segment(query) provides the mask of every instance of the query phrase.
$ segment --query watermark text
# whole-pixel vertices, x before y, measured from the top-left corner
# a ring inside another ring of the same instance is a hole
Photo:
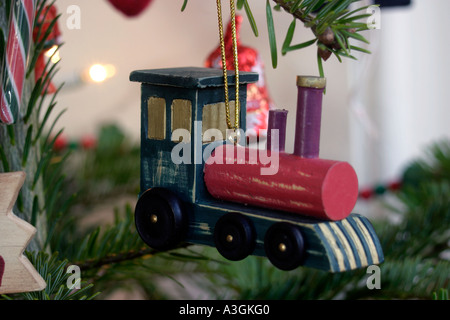
[[[171,159],[174,164],[238,164],[258,164],[261,166],[260,171],[260,175],[273,175],[277,173],[279,168],[279,153],[272,150],[278,150],[279,140],[278,130],[273,128],[271,136],[271,151],[265,148],[265,141],[256,138],[255,134],[247,135],[241,128],[238,133],[234,130],[226,130],[226,136],[225,138],[221,130],[213,128],[208,129],[202,134],[202,121],[195,121],[193,138],[195,149],[193,148],[190,130],[184,129],[177,129],[172,132],[172,141],[181,141],[173,147],[171,154]],[[240,143],[233,148],[233,143],[236,135],[242,137]],[[253,148],[244,148],[243,140],[249,139],[248,144],[256,146]],[[211,142],[203,147],[203,141],[209,141]],[[225,141],[227,141],[227,145],[221,148]],[[264,129],[260,133],[264,134]]]

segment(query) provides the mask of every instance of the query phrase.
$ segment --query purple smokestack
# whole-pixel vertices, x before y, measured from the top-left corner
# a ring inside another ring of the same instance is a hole
[[[278,129],[278,137],[279,141],[278,146],[278,150],[274,151],[284,152],[285,149],[286,126],[288,110],[277,110],[269,110],[268,124],[267,141],[267,149],[272,151],[272,129]]]
[[[294,154],[301,157],[308,158],[319,158],[322,103],[323,92],[326,85],[326,79],[312,76],[297,76],[298,97],[297,104],[296,124],[294,148]]]

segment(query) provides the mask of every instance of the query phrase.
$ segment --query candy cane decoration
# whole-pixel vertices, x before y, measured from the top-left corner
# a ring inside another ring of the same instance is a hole
[[[36,5],[35,0],[14,0],[12,3],[12,10],[9,23],[9,28],[5,56],[1,70],[0,105],[0,118],[3,123],[8,124],[14,123],[19,113],[22,93],[25,77],[28,57],[32,41],[32,33],[34,21]]]

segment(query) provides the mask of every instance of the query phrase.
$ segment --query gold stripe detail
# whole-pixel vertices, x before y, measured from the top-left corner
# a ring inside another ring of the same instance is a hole
[[[373,262],[374,264],[378,264],[380,261],[379,262],[379,257],[371,236],[367,230],[365,226],[359,219],[355,219],[355,220],[364,236],[364,237],[369,248],[370,254],[372,258],[373,256]]]
[[[344,257],[340,249],[339,248],[335,238],[331,232],[326,225],[326,224],[322,223],[317,225],[319,226],[319,227],[322,232],[327,240],[336,258],[339,268],[340,271],[344,271],[346,269],[344,263]]]
[[[368,262],[366,254],[363,246],[360,239],[350,223],[346,220],[342,220],[342,223],[348,234],[353,241],[353,242],[356,247],[357,252],[359,257],[361,261],[361,266],[367,266]]]
[[[333,230],[336,234],[336,235],[341,242],[347,255],[351,270],[352,269],[356,269],[356,261],[354,256],[353,251],[346,237],[343,233],[341,229],[335,224],[337,223],[330,223],[330,225]]]

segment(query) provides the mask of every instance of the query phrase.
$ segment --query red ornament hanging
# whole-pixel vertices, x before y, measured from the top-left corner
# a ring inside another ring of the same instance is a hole
[[[108,2],[118,10],[128,17],[133,17],[137,16],[143,12],[150,4],[153,0],[108,0]]]
[[[247,130],[252,129],[255,131],[256,135],[261,136],[260,130],[266,130],[268,121],[268,111],[275,108],[269,95],[265,80],[264,64],[258,51],[250,47],[244,46],[240,43],[240,38],[239,31],[244,17],[236,15],[236,32],[239,69],[241,71],[257,72],[259,75],[259,82],[247,85],[247,117],[246,124]],[[234,70],[233,48],[231,26],[229,21],[224,39],[225,43],[225,48],[227,59],[227,69]],[[209,68],[222,68],[221,50],[219,46],[210,53],[205,62],[205,66]],[[247,131],[248,136],[252,131]]]

